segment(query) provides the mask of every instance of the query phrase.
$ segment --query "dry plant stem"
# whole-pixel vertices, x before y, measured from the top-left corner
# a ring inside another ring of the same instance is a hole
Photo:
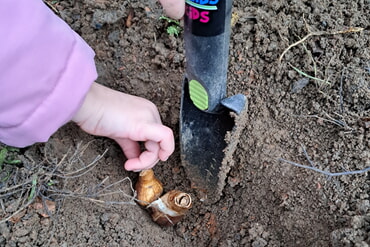
[[[43,0],[43,2],[51,8],[55,13],[59,15],[59,13],[58,9],[57,9],[50,3],[46,0]]]
[[[288,46],[279,57],[279,61],[280,63],[282,59],[286,52],[290,50],[292,48],[302,43],[310,37],[313,36],[331,35],[344,34],[354,32],[360,32],[364,30],[364,28],[358,27],[352,27],[345,30],[333,31],[321,31],[311,32],[305,36],[305,37],[298,41]]]
[[[9,216],[1,220],[0,219],[0,224],[1,224],[9,220],[16,215],[25,209],[35,201],[33,200],[37,197],[34,197],[21,207],[15,212],[13,213]]]
[[[327,118],[331,120],[333,122],[337,124],[337,125],[350,130],[354,130],[352,128],[348,126],[346,122],[341,120],[338,120],[330,116],[328,113],[324,112]],[[335,114],[341,118],[342,120],[343,118],[343,116],[339,114],[335,113],[333,114]]]
[[[91,163],[84,167],[75,171],[63,174],[57,174],[57,170],[63,163],[76,161],[76,157],[86,150],[88,144],[81,148],[79,144],[71,158],[68,158],[68,154],[72,154],[69,149],[60,161],[50,162],[48,164],[55,164],[55,167],[51,168],[51,172],[45,171],[50,167],[37,166],[37,172],[33,173],[31,178],[29,178],[25,181],[19,184],[0,190],[0,199],[18,192],[20,195],[16,202],[17,208],[15,212],[5,218],[1,219],[0,223],[6,222],[16,215],[25,210],[28,206],[32,204],[37,196],[46,197],[41,193],[48,192],[55,193],[48,196],[58,196],[64,199],[66,197],[73,197],[88,200],[102,204],[130,204],[135,205],[135,192],[133,188],[132,182],[128,177],[114,183],[103,188],[92,195],[82,193],[78,194],[71,192],[54,190],[50,187],[46,187],[45,184],[53,177],[58,177],[64,179],[70,179],[79,177],[91,171],[97,164],[100,159],[107,153],[108,149],[102,154],[97,156]],[[126,180],[129,180],[131,190],[134,196],[127,195],[123,191],[119,189],[115,191],[109,191],[103,194],[102,192]],[[114,193],[123,195],[130,198],[130,201],[120,202],[99,200],[91,197],[99,197]],[[94,188],[99,188],[109,178],[107,178]],[[44,160],[48,161],[47,156]],[[37,182],[34,181],[37,176]]]
[[[72,147],[70,147],[67,152],[63,155],[62,159],[59,162],[55,161],[55,162],[49,160],[49,158],[47,156],[47,152],[45,152],[45,160],[50,164],[57,163],[52,172],[51,173],[46,175],[47,176],[49,176],[49,180],[51,176],[58,176],[63,178],[65,178],[61,176],[71,176],[81,171],[79,170],[84,170],[87,168],[85,167],[81,168],[81,169],[67,174],[59,175],[55,174],[55,171],[64,163],[71,151]],[[75,148],[73,149],[75,150],[74,152],[68,160],[68,164],[72,164],[76,159],[79,160],[79,156],[81,156],[93,141],[89,141],[88,143],[81,148],[82,142],[79,142]],[[105,153],[105,152],[101,155],[99,156],[103,157]],[[96,159],[100,159],[98,155],[96,158]],[[79,177],[81,175],[80,173]]]
[[[107,149],[102,153],[104,154],[99,155],[88,165],[87,166],[72,172],[65,174],[61,175],[55,174],[51,174],[54,176],[67,179],[80,177],[80,176],[84,175],[90,171],[96,166],[98,161],[107,153],[108,149]],[[74,175],[77,174],[79,175]],[[83,171],[85,172],[82,172]],[[80,173],[81,172],[83,173]],[[78,174],[79,173],[81,174]]]
[[[317,68],[316,63],[313,57],[311,52],[307,49],[306,45],[302,43],[303,46],[306,52],[310,58],[311,62],[312,61],[314,69],[314,77],[317,78]]]
[[[321,117],[317,115],[300,115],[296,117],[300,117],[315,118],[316,118],[326,122],[328,122],[343,128],[349,130],[353,131],[354,129],[348,126],[345,122],[338,120],[335,119],[331,117],[326,113],[324,112],[326,116],[328,119]]]
[[[326,99],[335,104],[338,102],[334,100],[330,97],[331,96],[321,90],[318,90],[319,93],[323,95]]]
[[[3,202],[2,198],[1,200],[0,198],[0,203],[2,211],[5,213],[5,208]]]
[[[109,196],[119,194],[123,194],[123,195],[131,198],[133,197],[126,194],[120,189],[119,190],[105,193],[103,194],[99,194],[100,197]]]
[[[330,177],[347,175],[351,175],[364,173],[370,171],[370,167],[369,167],[359,170],[350,171],[333,173],[331,172],[324,171],[315,167],[308,166],[297,163],[287,160],[280,158],[278,160],[295,166],[303,168],[308,169],[321,173]]]
[[[94,187],[94,190],[98,190],[101,186],[102,188],[102,186],[109,178],[109,176],[108,176],[102,180],[99,184]]]
[[[49,238],[48,243],[44,246],[50,246],[51,241],[54,239],[53,237],[55,233],[56,227],[58,224],[59,218],[60,220],[59,214],[62,207],[61,205],[63,202],[63,198],[61,203],[56,203],[56,206],[55,211],[50,218],[52,219],[51,224],[52,222],[51,229],[49,228],[48,232],[49,236]]]
[[[88,200],[96,203],[103,204],[135,204],[134,201],[136,200],[135,196],[135,192],[133,188],[131,179],[129,177],[125,177],[125,178],[111,184],[103,188],[99,191],[95,193],[91,194],[85,193],[83,191],[79,193],[67,191],[65,190],[53,190],[51,189],[47,191],[52,192],[53,192],[52,196],[61,196],[65,198],[68,197],[79,199]],[[102,192],[112,187],[113,186],[123,182],[125,181],[129,181],[130,187],[131,190],[134,196],[129,195],[122,191],[123,190],[112,191],[102,194]],[[121,194],[126,197],[130,198],[130,201],[120,202],[112,201],[108,201],[97,199],[97,197],[100,197],[108,195],[112,195],[115,194]],[[95,188],[99,187],[104,182],[102,182],[98,184]],[[103,181],[107,181],[106,177]]]
[[[301,145],[302,149],[306,158],[312,167],[314,167],[314,162],[312,161],[305,148],[302,143]]]
[[[343,84],[345,69],[344,70],[343,68],[342,73],[340,81],[339,97],[340,103],[340,111],[342,115],[344,112],[344,108],[343,104],[344,106],[343,99]]]
[[[131,190],[134,191],[132,184],[132,182],[130,178],[128,177],[126,177],[122,179],[107,186],[100,190],[96,195],[100,195],[98,194],[105,190],[115,185],[125,181],[127,180],[129,181]]]
[[[88,143],[83,146],[82,147],[82,142],[79,142],[74,150],[73,156],[72,154],[70,158],[69,156],[68,163],[70,165],[72,165],[74,162],[79,161],[83,163],[85,162],[81,161],[81,157],[89,146],[93,141],[89,141]]]
[[[78,199],[85,200],[96,203],[102,205],[100,204],[109,205],[136,205],[136,204],[133,199],[129,201],[119,202],[121,201],[108,201],[96,199],[84,196],[78,195],[66,195],[64,196]]]
[[[30,183],[32,183],[33,179],[28,179],[30,180],[27,180],[21,184],[18,184],[11,187],[5,188],[1,190],[0,189],[0,194],[3,193],[16,189],[22,186],[26,185]]]
[[[46,203],[46,199],[48,199],[40,193],[39,193],[41,197],[43,208],[46,212],[47,215],[51,218],[52,218],[52,214],[50,210],[49,209],[49,208]]]
[[[339,176],[348,175],[361,174],[370,171],[370,167],[364,168],[365,169],[351,171],[339,172],[334,173],[322,170],[315,167],[314,168],[314,163],[310,158],[308,155],[308,154],[303,145],[301,145],[303,152],[306,158],[310,164],[311,166],[304,165],[287,160],[280,158],[278,160],[295,166],[303,168],[312,170],[323,174],[328,176],[329,177]]]
[[[331,85],[331,83],[329,81],[325,80],[315,77],[309,75],[295,67],[289,63],[288,62],[289,66],[290,66],[296,71],[303,76],[308,77],[306,78],[312,79],[317,81],[322,82],[326,84]]]
[[[68,155],[71,150],[71,148],[69,148],[67,152],[63,155],[62,159],[56,164],[58,165],[56,165],[54,170],[55,170],[64,162]],[[50,161],[49,160],[47,156],[47,153],[46,151],[44,156],[48,163],[50,164],[54,163]]]
[[[14,175],[13,179],[13,183],[16,184],[19,182],[17,180],[18,176],[19,168],[17,168]]]

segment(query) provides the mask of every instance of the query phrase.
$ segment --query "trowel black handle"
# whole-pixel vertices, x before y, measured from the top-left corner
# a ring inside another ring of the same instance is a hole
[[[184,21],[184,34],[186,62],[186,78],[190,97],[194,105],[201,110],[212,113],[216,113],[221,108],[220,101],[226,97],[227,79],[228,59],[230,36],[230,26],[231,18],[232,0],[186,0],[186,7]]]

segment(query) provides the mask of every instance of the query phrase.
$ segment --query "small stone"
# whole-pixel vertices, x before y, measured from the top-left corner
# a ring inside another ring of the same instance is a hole
[[[261,238],[257,238],[254,242],[253,240],[252,247],[263,247],[267,246],[267,241],[265,239]]]
[[[292,87],[291,92],[294,93],[299,93],[309,82],[309,78],[302,78],[297,81],[295,81],[292,85]]]
[[[14,236],[18,238],[21,237],[25,236],[29,234],[31,230],[31,228],[21,228],[14,231]]]
[[[370,211],[370,201],[368,200],[360,200],[357,204],[357,209],[362,213],[368,213],[366,212]]]
[[[94,11],[94,12],[91,24],[92,27],[96,29],[100,29],[105,24],[113,24],[117,22],[119,20],[125,17],[125,12],[122,10],[102,10],[98,9]]]
[[[0,223],[0,235],[1,235],[5,238],[7,239],[8,238],[10,234],[10,230],[6,223],[2,223],[1,225]]]
[[[364,221],[364,217],[362,216],[354,216],[352,219],[352,227],[355,229],[359,229],[363,227],[365,223]]]

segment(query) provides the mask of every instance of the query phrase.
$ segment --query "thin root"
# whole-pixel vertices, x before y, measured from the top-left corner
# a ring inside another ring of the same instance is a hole
[[[290,50],[292,48],[302,43],[310,37],[313,36],[331,35],[344,34],[349,33],[360,32],[364,30],[364,28],[358,27],[351,27],[349,28],[344,30],[334,31],[321,31],[311,32],[309,33],[304,37],[300,40],[288,46],[279,57],[279,61],[280,63],[282,59],[286,52]]]

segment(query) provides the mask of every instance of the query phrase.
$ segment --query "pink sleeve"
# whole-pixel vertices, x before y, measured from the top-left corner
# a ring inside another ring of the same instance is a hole
[[[59,18],[40,0],[2,0],[0,6],[0,142],[13,146],[22,147],[30,145],[36,142],[45,142],[60,127],[71,119],[81,105],[86,94],[97,75],[94,60],[94,52],[66,23]]]

